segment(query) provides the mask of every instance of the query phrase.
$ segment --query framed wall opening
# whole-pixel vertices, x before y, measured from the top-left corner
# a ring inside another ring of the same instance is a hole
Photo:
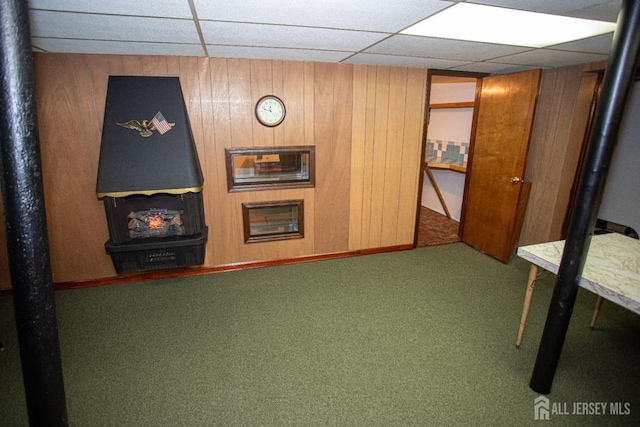
[[[304,200],[288,200],[286,201],[260,202],[244,203],[242,205],[244,234],[245,243],[252,243],[277,240],[296,239],[304,237]]]
[[[228,192],[294,188],[307,188],[315,186],[315,146],[295,146],[293,147],[244,148],[226,148],[225,152]]]

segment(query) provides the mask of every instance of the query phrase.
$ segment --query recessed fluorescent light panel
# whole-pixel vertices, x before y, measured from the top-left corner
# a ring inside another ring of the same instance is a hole
[[[615,23],[568,17],[489,6],[465,3],[458,3],[402,31],[402,34],[451,39],[473,41],[538,48],[567,42],[608,33],[615,30]]]

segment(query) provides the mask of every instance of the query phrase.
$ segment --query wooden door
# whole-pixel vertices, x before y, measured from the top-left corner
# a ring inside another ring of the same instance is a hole
[[[511,74],[487,77],[482,80],[482,85],[477,123],[466,184],[461,221],[461,231],[462,241],[504,262],[508,262],[513,244],[514,234],[519,232],[516,227],[518,208],[523,187],[523,182],[529,144],[541,76],[540,69]]]

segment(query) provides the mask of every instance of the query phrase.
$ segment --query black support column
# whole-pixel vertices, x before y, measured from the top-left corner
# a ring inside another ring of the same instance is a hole
[[[634,75],[640,47],[640,0],[623,0],[604,79],[600,99],[597,108],[576,196],[576,204],[570,223],[564,250],[530,384],[533,391],[547,395],[550,391],[578,291],[578,285],[584,266],[602,197],[604,187],[627,97]]]
[[[17,328],[29,421],[32,426],[62,426],[68,424],[55,309],[53,297],[51,268],[50,264],[37,125],[34,80],[28,16],[28,1],[0,0],[0,168],[8,250]]]

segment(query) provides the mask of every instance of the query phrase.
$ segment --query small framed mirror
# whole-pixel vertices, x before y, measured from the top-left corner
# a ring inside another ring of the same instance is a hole
[[[293,146],[291,147],[244,148],[225,148],[228,192],[292,188],[307,188],[315,186],[315,146]]]
[[[267,241],[304,238],[304,200],[289,200],[285,201],[242,203],[242,206],[245,243],[251,243]]]

